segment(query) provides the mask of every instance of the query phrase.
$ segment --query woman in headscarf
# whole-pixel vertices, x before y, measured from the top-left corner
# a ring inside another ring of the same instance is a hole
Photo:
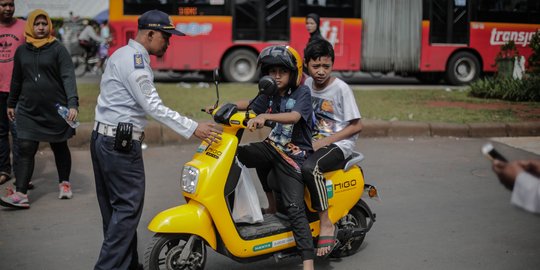
[[[308,41],[308,43],[314,40],[319,39],[324,39],[321,34],[319,27],[320,27],[320,16],[314,13],[311,13],[306,16],[306,28],[310,35],[310,37]]]
[[[63,45],[52,35],[52,23],[48,14],[44,10],[38,9],[29,13],[25,29],[26,44],[19,46],[14,57],[14,66],[10,92],[8,100],[8,116],[12,122],[16,120],[16,126],[20,155],[19,164],[15,171],[16,181],[16,191],[9,191],[6,196],[0,198],[0,203],[4,206],[24,209],[30,207],[27,194],[28,184],[31,180],[34,168],[34,159],[40,141],[49,142],[54,155],[59,179],[60,199],[69,199],[73,196],[69,179],[71,171],[71,157],[67,142],[76,132],[69,125],[57,111],[56,104],[69,108],[68,120],[75,120],[78,113],[78,97],[74,70],[70,55]]]

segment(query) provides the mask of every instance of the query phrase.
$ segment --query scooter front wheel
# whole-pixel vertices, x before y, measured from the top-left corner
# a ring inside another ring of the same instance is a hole
[[[160,234],[158,233],[153,236],[151,244],[148,247],[144,255],[144,269],[155,270],[162,269],[173,270],[180,269],[203,270],[206,262],[206,248],[204,240],[197,235],[181,234]]]

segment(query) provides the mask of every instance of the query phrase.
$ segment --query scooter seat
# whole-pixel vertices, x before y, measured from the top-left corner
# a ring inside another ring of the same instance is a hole
[[[349,158],[348,158],[346,163],[343,169],[344,171],[348,171],[351,167],[358,163],[359,163],[364,160],[364,156],[362,153],[353,151],[353,152]]]

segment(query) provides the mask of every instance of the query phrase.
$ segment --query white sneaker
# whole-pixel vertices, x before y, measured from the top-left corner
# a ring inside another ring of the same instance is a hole
[[[73,195],[72,192],[70,183],[66,181],[63,181],[63,182],[59,184],[59,199],[71,199]]]
[[[7,188],[7,193],[5,197],[1,197],[0,200],[0,205],[7,207],[9,207],[21,209],[26,209],[30,208],[29,200],[27,195],[19,192],[16,192],[10,188]]]

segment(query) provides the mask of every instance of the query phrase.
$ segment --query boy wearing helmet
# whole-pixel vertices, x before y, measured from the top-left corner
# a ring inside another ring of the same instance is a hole
[[[303,163],[302,174],[311,196],[312,206],[319,214],[321,228],[316,250],[317,256],[325,256],[331,252],[336,243],[336,230],[328,216],[328,202],[325,179],[323,173],[342,168],[345,159],[349,157],[354,149],[358,134],[362,129],[361,116],[352,91],[345,82],[331,75],[334,59],[334,51],[331,44],[325,40],[316,40],[309,43],[304,52],[304,58],[310,78],[306,79],[304,84],[310,88],[312,96],[312,103],[316,119],[313,137],[313,147],[316,152]]]
[[[259,95],[253,102],[250,108],[258,115],[254,118],[250,119],[247,126],[250,130],[263,127],[265,121],[274,121],[275,125],[269,135],[264,141],[253,143],[239,147],[238,152],[238,159],[249,168],[256,168],[264,190],[267,194],[272,192],[270,186],[279,188],[284,209],[290,221],[297,247],[303,260],[303,269],[313,269],[313,260],[315,256],[312,237],[304,206],[304,184],[301,173],[302,164],[313,150],[311,143],[313,116],[310,91],[306,86],[300,84],[302,73],[302,61],[298,53],[291,46],[271,46],[266,48],[259,54],[258,61],[262,75],[270,75],[278,84],[278,93],[273,96]],[[241,111],[247,109],[248,101],[240,101],[236,104]],[[270,171],[274,172],[273,176],[266,181]]]

